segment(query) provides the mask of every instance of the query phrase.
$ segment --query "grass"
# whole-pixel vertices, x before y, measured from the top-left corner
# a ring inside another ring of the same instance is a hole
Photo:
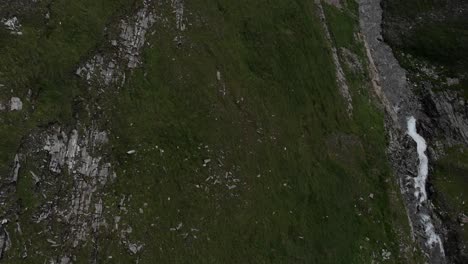
[[[124,1],[111,5],[104,0],[79,2],[56,6],[61,18],[68,17],[70,28],[51,27],[48,34],[55,37],[48,41],[26,41],[11,46],[7,56],[17,58],[16,63],[27,60],[24,50],[38,51],[37,66],[17,69],[26,84],[39,77],[38,107],[24,126],[24,130],[54,120],[73,124],[71,99],[83,94],[99,101],[103,110],[104,125],[111,131],[112,163],[118,174],[116,182],[101,191],[108,214],[107,224],[114,226],[113,216],[122,215],[121,228],[133,227],[127,240],[144,244],[143,251],[132,257],[120,243],[120,233],[102,230],[96,237],[99,263],[128,263],[138,258],[140,263],[368,263],[380,260],[383,248],[393,253],[388,263],[417,262],[418,258],[411,252],[400,251],[400,242],[409,247],[409,229],[396,182],[387,165],[385,132],[382,115],[372,102],[367,74],[345,69],[353,98],[354,116],[348,117],[345,103],[338,91],[331,52],[312,1],[263,0],[259,1],[197,0],[186,2],[185,13],[190,24],[183,34],[166,24],[155,24],[155,33],[147,39],[151,48],[146,47],[143,54],[143,66],[128,74],[128,81],[116,96],[97,98],[80,90],[80,84],[71,77],[75,66],[103,41],[102,31],[107,22],[121,14]],[[343,12],[327,6],[326,11],[335,46],[351,49],[365,66],[362,44],[353,37],[358,28],[355,5],[350,5],[352,9]],[[88,263],[94,244],[90,242],[78,250],[76,263]],[[36,241],[44,240],[46,235],[38,235],[41,225],[31,225],[22,230]],[[37,243],[31,247],[46,254],[28,262],[58,254],[46,244]],[[167,24],[176,25],[169,3],[158,7],[169,19]],[[18,186],[18,196],[27,198],[31,183]],[[127,215],[117,206],[122,197],[126,197]],[[181,34],[184,41],[178,46],[173,39]],[[58,234],[64,230],[57,222],[53,231]],[[20,221],[28,223],[29,214],[25,212]],[[31,206],[38,202],[30,198],[23,201]],[[89,16],[90,20],[83,25],[75,23]],[[130,148],[137,151],[135,155],[125,154]],[[212,161],[203,167],[205,158]],[[217,70],[221,75],[221,81],[217,81]]]
[[[466,189],[468,182],[467,174],[468,170],[468,153],[466,148],[460,146],[458,147],[454,147],[447,152],[447,155],[437,162],[434,173],[434,183],[435,188],[440,191],[437,194],[436,201],[438,205],[443,207],[447,213],[448,218],[456,224],[458,221],[459,214],[468,212],[468,204],[466,203],[468,196]],[[468,237],[468,230],[461,226],[464,241],[467,241]]]

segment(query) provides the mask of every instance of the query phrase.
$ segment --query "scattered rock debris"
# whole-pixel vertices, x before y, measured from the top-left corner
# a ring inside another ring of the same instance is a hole
[[[389,260],[391,256],[391,252],[384,249],[382,249],[382,253],[381,254],[382,258],[384,261]]]

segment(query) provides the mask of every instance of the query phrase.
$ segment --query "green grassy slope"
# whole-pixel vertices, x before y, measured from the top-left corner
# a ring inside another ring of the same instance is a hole
[[[325,39],[313,2],[300,0],[218,1],[195,0],[186,2],[187,30],[181,33],[172,28],[157,24],[143,55],[143,66],[130,73],[127,82],[118,95],[99,99],[106,125],[111,130],[112,163],[117,169],[117,181],[109,187],[104,203],[110,215],[120,215],[122,228],[131,225],[130,239],[144,244],[143,251],[131,257],[119,242],[119,234],[104,231],[98,237],[99,263],[128,263],[138,258],[140,263],[366,263],[383,260],[382,251],[392,252],[386,263],[418,262],[413,254],[408,225],[397,185],[388,167],[385,154],[386,142],[382,113],[372,104],[367,73],[345,69],[354,103],[353,116],[348,116],[345,103],[338,91],[329,43]],[[33,127],[53,121],[72,122],[72,98],[81,94],[79,82],[73,75],[74,68],[103,38],[101,33],[106,22],[118,18],[127,1],[109,2],[102,0],[67,4],[63,1],[56,1],[58,17],[70,19],[70,27],[62,20],[63,29],[57,26],[22,39],[2,42],[2,49],[11,49],[1,54],[1,60],[17,66],[19,79],[5,68],[0,70],[10,83],[24,78],[23,83],[38,83],[37,108],[25,121],[18,117],[11,124],[22,124],[20,133],[11,133],[8,127],[2,128],[10,143],[2,147],[2,165],[10,164],[20,136]],[[366,65],[362,45],[356,35],[358,29],[355,4],[343,10],[326,6],[326,11],[335,46],[350,49]],[[77,254],[77,263],[88,263],[91,243]],[[73,34],[69,35],[76,19],[81,21],[82,16],[91,18]],[[128,213],[124,214],[117,205],[123,196],[131,198],[126,206]],[[169,4],[160,6],[171,22],[176,24]],[[19,64],[33,57],[38,64]],[[173,39],[183,34],[183,42],[179,46]],[[125,154],[130,148],[137,151],[135,155]],[[25,263],[36,263],[37,259],[27,258]],[[43,32],[55,37],[44,38]],[[54,251],[45,245],[40,249]],[[31,31],[38,30],[31,23]],[[222,80],[216,79],[218,70]]]
[[[134,238],[145,237],[145,249],[141,256],[142,262],[183,263],[189,259],[193,263],[361,263],[370,261],[374,251],[379,259],[382,248],[393,252],[392,260],[398,262],[399,235],[406,236],[404,211],[385,160],[385,136],[382,117],[370,102],[365,74],[350,77],[356,102],[354,117],[349,119],[335,83],[334,71],[329,49],[311,3],[302,1],[261,1],[255,4],[244,2],[218,1],[217,5],[210,5],[205,1],[194,1],[186,9],[196,11],[189,21],[200,16],[205,19],[204,24],[194,24],[186,34],[187,43],[177,48],[172,41],[176,35],[161,28],[151,40],[155,48],[145,51],[145,68],[134,73],[132,81],[121,93],[112,110],[115,152],[120,168],[116,189],[118,194],[133,195],[130,208],[137,208],[148,202],[151,208],[141,216],[136,209],[124,218],[134,229]],[[356,19],[332,9],[337,37],[343,39],[343,44],[358,48],[360,44],[350,43],[357,28]],[[124,153],[131,148],[137,149],[137,155],[129,157]],[[351,23],[345,32],[339,32],[340,23]],[[223,76],[220,84],[215,78],[218,68]],[[228,93],[224,96],[218,91],[224,84]],[[180,231],[169,231],[180,223],[184,224]],[[203,159],[213,160],[207,167],[203,167]],[[220,177],[219,185],[208,177]],[[231,173],[239,182],[230,182]],[[367,198],[371,192],[375,195],[374,199]]]

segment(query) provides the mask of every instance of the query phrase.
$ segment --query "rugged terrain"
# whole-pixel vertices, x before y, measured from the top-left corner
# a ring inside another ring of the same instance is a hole
[[[468,260],[467,244],[468,234],[464,225],[468,223],[466,201],[468,193],[467,175],[468,158],[465,153],[468,149],[468,108],[467,104],[468,78],[468,34],[466,30],[468,25],[468,2],[460,0],[400,1],[383,1],[384,13],[383,27],[384,31],[384,40],[391,45],[400,63],[407,70],[407,83],[415,95],[414,102],[421,116],[420,130],[428,142],[430,163],[432,163],[428,185],[429,197],[434,203],[434,217],[440,219],[439,232],[443,234],[446,254],[449,262],[465,264]]]
[[[465,192],[466,153],[459,152],[459,146],[466,143],[466,106],[453,103],[461,92],[454,89],[412,89],[413,83],[424,85],[426,78],[412,80],[413,74],[405,71],[401,55],[384,42],[381,30],[382,10],[378,1],[262,0],[257,1],[153,0],[10,0],[0,4],[0,263],[425,263],[463,262],[465,254],[459,217],[463,210],[458,192]],[[414,190],[425,194],[426,188],[414,186],[425,153],[419,153],[418,134],[427,140],[430,169],[428,197],[422,202],[413,195]],[[413,134],[408,133],[409,116],[416,117]],[[428,242],[429,234],[436,234],[444,243]],[[463,77],[450,76],[449,83]],[[459,74],[463,72],[458,64],[454,68]]]

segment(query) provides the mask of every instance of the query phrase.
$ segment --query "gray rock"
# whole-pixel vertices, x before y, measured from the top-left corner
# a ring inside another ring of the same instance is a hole
[[[462,213],[462,214],[459,215],[459,222],[463,224],[468,224],[468,216]]]
[[[0,259],[1,259],[6,251],[10,248],[11,244],[11,242],[8,233],[5,228],[3,222],[1,226],[0,224]]]
[[[370,60],[371,64],[375,65],[375,69],[378,76],[378,84],[382,91],[375,91],[379,94],[387,112],[399,128],[404,129],[406,125],[406,121],[407,115],[413,114],[417,108],[412,101],[414,97],[412,90],[407,88],[407,82],[406,71],[400,66],[391,49],[386,43],[382,41],[382,32],[381,28],[382,18],[382,10],[380,5],[380,1],[368,0],[359,0],[360,27],[368,54],[371,56]]]
[[[446,82],[448,86],[452,86],[460,84],[460,80],[457,78],[448,78],[447,77]]]
[[[71,259],[67,256],[63,256],[60,261],[60,264],[67,264],[71,263]]]
[[[184,31],[186,28],[186,26],[184,22],[184,0],[171,0],[171,4],[174,10],[175,16],[176,14],[176,29],[178,29],[180,31]]]
[[[141,251],[141,250],[143,247],[143,245],[141,245],[134,243],[128,243],[128,250],[129,250],[131,254],[136,254]]]
[[[18,181],[18,177],[20,166],[21,168],[20,161],[18,155],[19,154],[16,154],[14,160],[14,165],[12,175],[12,182],[16,183]]]
[[[22,110],[23,104],[20,98],[16,97],[12,97],[10,100],[10,110],[13,111],[18,111]]]
[[[465,99],[455,91],[449,90],[434,92],[432,88],[432,84],[426,83],[422,85],[423,87],[423,92],[421,98],[424,111],[428,114],[435,134],[439,134],[443,138],[445,143],[449,146],[460,144],[468,145],[468,105],[465,103]]]
[[[97,54],[77,69],[76,74],[84,79],[91,86],[96,83],[107,89],[113,85],[121,86],[125,81],[125,70],[136,68],[140,63],[140,53],[145,44],[145,37],[148,30],[152,27],[156,20],[156,18],[151,8],[145,1],[142,9],[140,9],[134,17],[129,17],[121,21],[120,26],[120,32],[119,39],[110,41],[112,46],[118,47],[118,49],[108,54]],[[122,66],[124,64],[127,66]]]
[[[21,25],[17,17],[15,16],[12,17],[8,19],[4,19],[0,20],[1,24],[2,22],[6,28],[12,32],[9,33],[17,35],[22,35],[22,32],[20,31],[21,27]]]
[[[145,43],[145,36],[149,28],[154,24],[155,20],[155,16],[149,7],[145,3],[144,7],[138,11],[137,15],[133,18],[126,20],[122,20],[120,27],[121,29],[119,45],[120,43],[120,56],[126,58],[128,62],[127,65],[128,68],[136,68],[140,63],[139,57],[141,49],[142,49]]]

